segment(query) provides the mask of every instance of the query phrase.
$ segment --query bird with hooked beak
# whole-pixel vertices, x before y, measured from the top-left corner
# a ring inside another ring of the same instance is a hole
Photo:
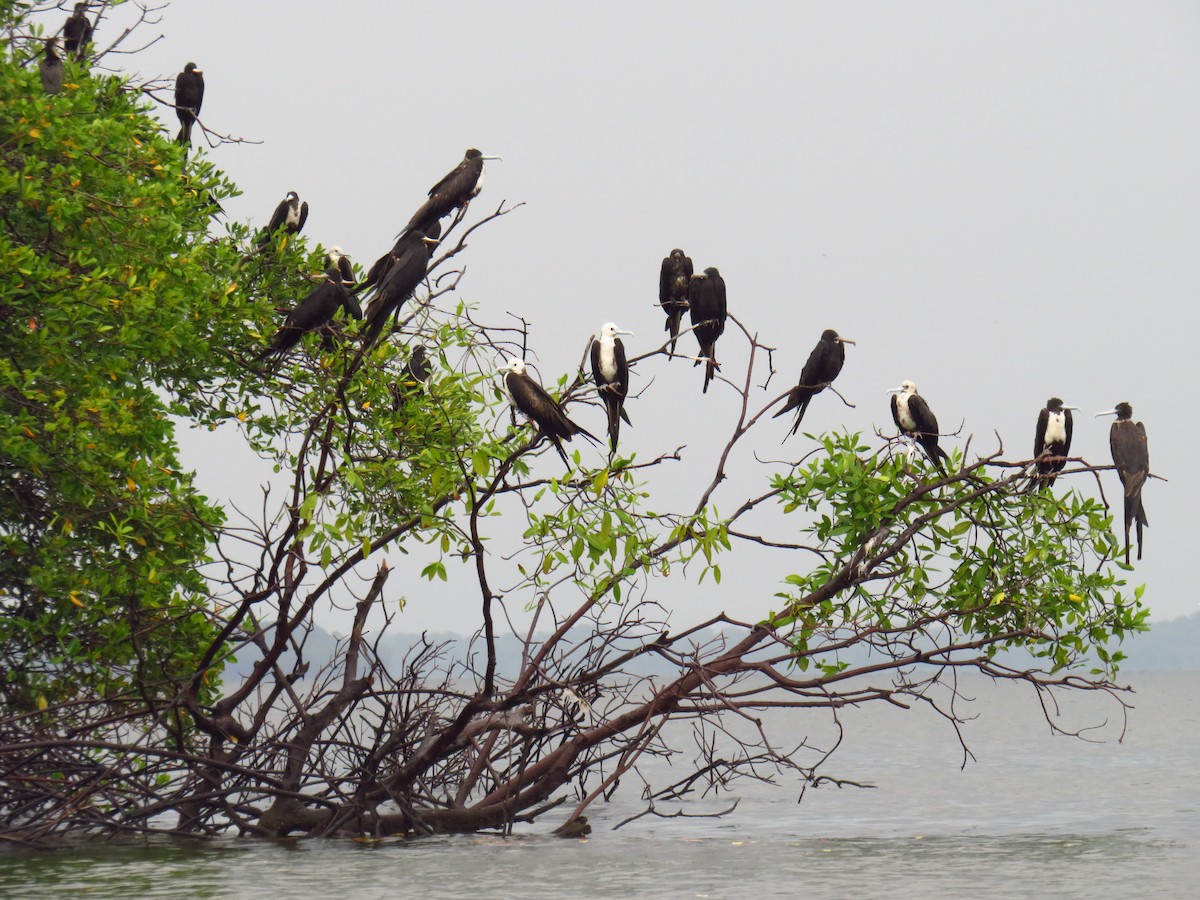
[[[307,202],[301,202],[296,191],[289,191],[274,211],[267,227],[260,235],[258,241],[259,252],[265,250],[270,244],[272,238],[279,229],[283,228],[288,236],[299,234],[303,228],[307,219],[309,208]]]
[[[616,453],[621,419],[631,425],[624,408],[629,386],[629,368],[623,343],[617,335],[633,335],[630,331],[621,330],[614,322],[608,322],[602,326],[600,338],[592,343],[590,352],[593,378],[607,411],[611,452]]]
[[[513,357],[498,373],[504,376],[502,383],[503,389],[511,404],[525,415],[554,446],[566,466],[570,470],[570,463],[561,444],[563,440],[570,441],[574,435],[580,434],[597,444],[599,439],[569,419],[552,397],[527,373],[524,361]]]
[[[1110,429],[1110,446],[1113,462],[1123,486],[1124,508],[1125,563],[1130,564],[1130,526],[1135,522],[1138,548],[1137,559],[1142,559],[1143,530],[1148,524],[1142,500],[1142,491],[1149,472],[1148,449],[1146,433],[1143,423],[1133,421],[1131,404],[1122,401],[1112,410],[1097,413],[1096,417],[1111,415],[1118,417]]]
[[[1042,488],[1049,488],[1054,484],[1057,475],[1065,466],[1073,435],[1073,424],[1072,411],[1078,411],[1078,407],[1065,405],[1060,398],[1051,397],[1039,414],[1035,436],[1034,458],[1038,475],[1033,482]]]
[[[845,356],[844,344],[856,344],[853,340],[842,338],[834,329],[826,329],[804,365],[798,385],[790,391],[786,404],[774,417],[780,417],[793,409],[797,409],[797,416],[789,436],[797,433],[812,397],[821,392],[833,382],[843,368]]]
[[[433,223],[460,208],[465,210],[469,203],[482,189],[485,172],[485,161],[493,160],[502,161],[502,157],[485,155],[475,147],[467,150],[462,161],[450,172],[429,190],[427,200],[413,216],[406,229],[428,232]]]
[[[889,389],[888,393],[892,394],[891,409],[894,421],[900,431],[916,441],[933,464],[945,475],[945,469],[942,460],[948,460],[948,455],[938,446],[939,432],[937,419],[926,402],[917,392],[917,387],[913,381],[904,380],[899,387]]]

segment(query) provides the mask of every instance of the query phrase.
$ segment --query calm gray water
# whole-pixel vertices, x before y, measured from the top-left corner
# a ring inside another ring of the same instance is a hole
[[[613,832],[610,827],[640,809],[632,782],[630,796],[589,811],[595,830],[588,840],[559,840],[547,834],[562,817],[507,838],[476,836],[362,844],[348,841],[223,841],[201,845],[155,844],[27,855],[0,854],[0,898],[105,897],[318,898],[335,896],[376,897],[863,897],[1198,897],[1200,889],[1200,674],[1130,674],[1135,706],[1124,742],[1118,744],[1119,724],[1099,730],[1092,743],[1051,735],[1031,690],[977,683],[979,717],[964,729],[977,759],[961,769],[961,752],[948,728],[926,712],[876,708],[846,712],[847,739],[828,773],[873,782],[875,790],[820,788],[796,805],[796,785],[743,785],[737,812],[722,819],[644,819]],[[1087,696],[1068,705],[1068,719],[1083,725],[1118,717],[1115,705]],[[724,798],[690,804],[688,812],[715,811],[729,804]]]

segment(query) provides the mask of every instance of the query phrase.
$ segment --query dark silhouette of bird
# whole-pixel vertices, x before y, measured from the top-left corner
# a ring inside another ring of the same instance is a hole
[[[64,25],[63,32],[66,54],[80,62],[85,58],[87,46],[92,40],[93,26],[87,17],[86,12],[88,4],[84,2],[79,2],[75,4],[73,12]]]
[[[1113,461],[1123,486],[1124,508],[1125,563],[1130,564],[1130,526],[1135,522],[1138,548],[1137,559],[1142,559],[1143,530],[1148,524],[1142,500],[1142,491],[1149,472],[1148,447],[1146,433],[1143,423],[1132,421],[1132,406],[1126,402],[1120,402],[1112,411],[1098,412],[1097,416],[1116,415],[1117,419],[1110,428],[1110,445]]]
[[[388,386],[393,398],[393,412],[398,412],[408,399],[426,388],[432,373],[432,365],[429,360],[427,348],[421,344],[417,344],[412,350],[409,359],[397,380]]]
[[[797,416],[789,436],[797,433],[812,397],[821,392],[834,381],[843,368],[845,355],[844,344],[855,344],[853,340],[842,338],[834,329],[826,329],[804,365],[798,385],[789,392],[786,405],[773,417],[779,417],[796,408]]]
[[[699,355],[706,358],[706,368],[703,393],[707,392],[709,384],[715,373],[720,367],[715,355],[716,341],[724,331],[727,314],[725,282],[716,267],[707,267],[702,274],[694,274],[689,281],[688,299],[690,319],[700,347]],[[694,365],[699,365],[699,359]]]
[[[683,249],[673,249],[668,257],[663,259],[660,271],[659,298],[660,305],[668,317],[664,329],[671,334],[670,355],[674,354],[683,314],[688,308],[689,284],[693,274],[693,264],[691,258],[685,255]]]
[[[296,192],[290,190],[277,206],[267,227],[261,233],[258,240],[258,250],[264,250],[269,246],[272,238],[280,228],[285,229],[285,233],[290,236],[298,234],[303,228],[308,215],[308,202],[301,202]],[[349,282],[354,281],[351,276]]]
[[[367,309],[365,340],[368,345],[372,344],[390,318],[410,296],[426,275],[431,249],[437,243],[420,231],[406,231],[400,238],[389,255],[391,258],[375,286],[375,293]]]
[[[332,320],[339,307],[344,308],[347,314],[357,318],[361,316],[356,299],[343,284],[339,266],[335,263],[325,271],[321,284],[296,305],[272,338],[268,346],[259,355],[260,359],[275,355],[282,355],[298,344],[305,333],[325,328]]]
[[[561,443],[563,440],[570,441],[574,435],[579,434],[597,444],[599,439],[569,419],[552,397],[528,374],[523,360],[514,358],[510,360],[507,366],[499,371],[504,374],[503,388],[511,404],[525,415],[554,446],[566,466],[571,467]]]
[[[590,352],[593,377],[600,396],[606,406],[611,450],[614,454],[617,448],[621,419],[632,425],[624,408],[629,386],[629,368],[623,343],[617,335],[632,335],[632,332],[621,330],[615,323],[609,322],[602,326],[600,337],[592,343]]]
[[[1054,483],[1058,474],[1065,466],[1073,435],[1073,424],[1072,411],[1079,407],[1066,406],[1060,398],[1051,397],[1039,414],[1035,436],[1034,457],[1038,474],[1034,482],[1041,488],[1050,488]]]
[[[175,102],[177,117],[182,125],[176,139],[177,143],[190,147],[192,128],[201,110],[204,93],[203,70],[199,69],[194,62],[188,62],[182,72],[177,76],[175,88]]]
[[[406,229],[398,237],[391,251],[387,252],[373,263],[362,282],[353,289],[357,292],[366,291],[378,284],[410,241],[410,231]],[[441,234],[441,222],[434,221],[429,230],[422,230],[432,251],[432,247],[437,243]]]
[[[46,41],[44,54],[39,63],[39,70],[41,82],[46,93],[53,95],[60,93],[62,88],[64,72],[64,63],[58,51],[59,38],[51,38]]]
[[[938,446],[939,434],[937,419],[926,402],[918,393],[915,383],[905,380],[899,387],[891,389],[891,408],[894,421],[901,432],[911,437],[920,445],[931,462],[944,474],[945,470],[942,460],[948,460],[948,455]]]
[[[421,231],[427,235],[432,224],[459,208],[465,208],[480,191],[483,185],[486,160],[501,160],[499,156],[486,156],[477,149],[467,149],[463,161],[429,190],[427,200],[414,215],[408,224],[407,229]]]

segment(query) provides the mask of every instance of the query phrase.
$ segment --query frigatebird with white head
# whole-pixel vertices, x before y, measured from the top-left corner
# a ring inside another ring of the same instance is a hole
[[[688,308],[689,283],[693,274],[693,264],[691,258],[685,255],[683,249],[673,249],[668,257],[663,259],[660,271],[659,302],[667,317],[664,328],[671,334],[670,355],[674,354],[683,315]]]
[[[703,273],[693,275],[689,282],[688,298],[690,319],[700,347],[699,356],[706,359],[706,368],[703,392],[706,393],[710,382],[719,368],[715,353],[716,342],[724,330],[727,316],[726,289],[725,283],[717,268],[708,266]],[[694,364],[699,365],[700,359]]]
[[[891,409],[894,421],[901,432],[911,437],[920,445],[931,462],[944,474],[945,470],[942,460],[948,460],[948,455],[938,446],[939,432],[937,419],[926,402],[917,392],[917,387],[913,381],[904,380],[900,386],[889,390],[892,395],[891,402]]]
[[[1057,475],[1065,466],[1073,435],[1073,422],[1072,411],[1078,411],[1078,407],[1065,405],[1060,398],[1051,397],[1039,414],[1035,437],[1034,457],[1038,474],[1036,482],[1041,488],[1049,488],[1054,484]]]
[[[618,336],[623,334],[632,336],[632,332],[620,329],[615,323],[609,322],[603,325],[599,339],[593,341],[590,352],[593,377],[600,396],[606,406],[611,450],[616,453],[621,419],[631,425],[624,406],[629,386],[629,368],[623,343]]]
[[[845,356],[844,344],[855,344],[853,340],[842,338],[834,329],[826,329],[804,365],[798,385],[789,392],[786,405],[773,417],[780,417],[793,409],[797,409],[797,417],[789,435],[796,434],[813,396],[821,392],[833,382],[843,368]]]
[[[485,172],[485,160],[501,160],[500,156],[487,156],[476,148],[467,149],[463,161],[429,190],[427,200],[408,223],[407,229],[427,232],[432,223],[460,208],[466,208],[469,203],[482,189]]]
[[[1146,433],[1143,423],[1133,421],[1131,404],[1121,401],[1113,410],[1097,413],[1096,417],[1115,414],[1117,418],[1110,429],[1110,448],[1114,464],[1123,486],[1124,510],[1125,562],[1130,563],[1130,526],[1135,522],[1138,547],[1137,559],[1142,559],[1143,529],[1149,525],[1142,501],[1142,491],[1149,474],[1148,446]]]
[[[566,466],[570,469],[570,463],[561,444],[563,440],[570,441],[574,435],[580,434],[597,444],[599,439],[569,419],[552,397],[527,373],[524,361],[514,357],[498,372],[504,375],[502,386],[511,404],[525,415],[554,446]]]

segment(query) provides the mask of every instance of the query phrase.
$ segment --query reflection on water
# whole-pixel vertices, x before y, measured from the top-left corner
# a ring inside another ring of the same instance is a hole
[[[977,758],[960,771],[962,755],[946,725],[921,711],[851,710],[843,715],[847,738],[830,772],[876,783],[874,790],[821,787],[796,804],[797,787],[739,783],[737,812],[725,819],[641,819],[613,833],[612,826],[642,809],[633,795],[589,811],[595,831],[589,840],[561,840],[549,836],[553,820],[511,837],[467,836],[377,841],[150,841],[40,854],[0,850],[0,898],[118,897],[310,898],[323,897],[630,897],[903,897],[950,896],[999,897],[1192,896],[1200,867],[1200,795],[1195,774],[1200,732],[1200,674],[1130,676],[1138,692],[1125,741],[1119,744],[1120,723],[1099,731],[1100,744],[1052,736],[1028,691],[981,689],[980,718],[966,726],[965,735]],[[1097,696],[1077,712],[1083,719],[1114,714]],[[689,813],[727,808],[728,796],[687,803]],[[798,718],[798,735],[813,732]]]

